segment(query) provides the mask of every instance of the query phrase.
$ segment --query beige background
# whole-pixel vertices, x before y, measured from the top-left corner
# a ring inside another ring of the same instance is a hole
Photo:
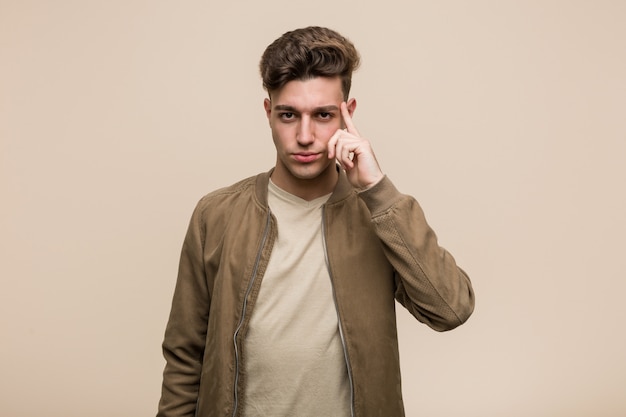
[[[325,1],[312,2],[103,0],[99,1],[0,0],[0,334],[0,416],[150,416],[156,412],[163,364],[160,347],[175,278],[181,242],[195,201],[206,192],[272,167],[275,157],[262,107],[264,95],[256,68],[263,48],[287,29],[313,24],[335,27],[354,41],[364,57],[361,70],[354,76],[353,96],[360,100],[355,120],[360,131],[371,140],[382,167],[402,191],[418,198],[442,243],[471,275],[479,303],[469,323],[450,333],[438,334],[399,312],[404,391],[408,416],[526,417],[626,416],[625,272],[626,198],[626,1]]]

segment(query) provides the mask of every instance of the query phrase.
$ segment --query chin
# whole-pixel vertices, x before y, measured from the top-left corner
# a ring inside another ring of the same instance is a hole
[[[296,171],[291,171],[291,174],[296,178],[300,180],[313,180],[320,177],[323,173],[325,171],[315,170],[294,170]]]
[[[324,175],[328,173],[329,169],[333,164],[329,163],[323,164],[316,164],[301,166],[296,166],[291,170],[292,174],[301,179],[314,179]]]

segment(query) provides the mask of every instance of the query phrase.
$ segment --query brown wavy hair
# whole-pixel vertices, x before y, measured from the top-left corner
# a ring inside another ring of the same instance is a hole
[[[305,80],[317,77],[340,77],[342,81],[342,91],[346,100],[350,90],[352,73],[357,69],[360,63],[360,56],[353,43],[335,31],[327,28],[312,26],[287,32],[268,46],[262,56],[260,63],[260,70],[264,88],[270,93],[281,88],[290,81],[297,80]]]

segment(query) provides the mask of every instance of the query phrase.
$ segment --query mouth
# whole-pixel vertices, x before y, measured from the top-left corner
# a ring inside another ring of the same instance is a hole
[[[294,159],[298,162],[303,163],[309,163],[314,161],[320,158],[321,154],[322,153],[308,152],[300,152],[292,154]]]

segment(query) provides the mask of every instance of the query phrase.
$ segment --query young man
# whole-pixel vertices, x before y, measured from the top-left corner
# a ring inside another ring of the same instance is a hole
[[[183,246],[175,294],[163,345],[166,364],[158,416],[379,417],[403,416],[395,311],[395,299],[420,321],[439,331],[450,330],[465,322],[473,311],[474,297],[470,281],[447,251],[440,247],[416,200],[399,192],[381,170],[368,141],[360,135],[352,120],[357,101],[349,96],[352,72],[359,66],[359,56],[351,42],[330,29],[311,27],[286,33],[267,48],[261,60],[261,75],[269,97],[263,102],[278,155],[274,169],[202,197],[193,214]]]

